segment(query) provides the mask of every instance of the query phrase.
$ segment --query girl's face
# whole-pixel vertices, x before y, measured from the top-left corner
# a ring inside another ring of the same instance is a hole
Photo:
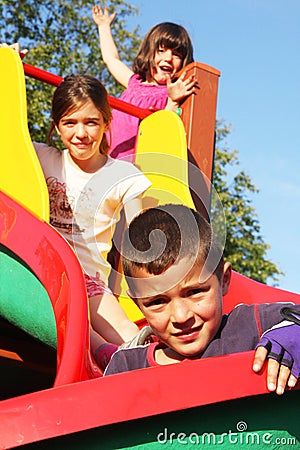
[[[97,164],[102,155],[100,153],[100,146],[103,136],[109,125],[105,124],[102,114],[96,107],[93,102],[89,99],[79,107],[72,110],[60,119],[56,129],[61,138],[64,145],[69,151],[72,158],[78,166],[84,170],[85,167],[93,167],[93,163]]]
[[[181,69],[182,63],[182,58],[180,54],[174,49],[172,50],[168,48],[164,47],[160,47],[155,54],[154,61],[154,65],[151,69],[149,82],[156,84],[162,85],[166,84],[168,79],[172,80],[177,72]]]

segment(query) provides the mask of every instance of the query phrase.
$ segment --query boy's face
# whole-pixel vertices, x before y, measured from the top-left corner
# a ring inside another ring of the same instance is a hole
[[[222,296],[227,293],[230,281],[231,269],[230,263],[225,263],[221,282],[214,273],[204,282],[200,281],[201,269],[198,264],[194,265],[187,275],[176,285],[170,285],[170,279],[176,279],[176,265],[172,266],[163,273],[168,277],[164,279],[148,273],[145,269],[140,269],[136,277],[137,287],[134,300],[143,313],[156,336],[169,347],[165,352],[172,359],[180,360],[186,358],[200,357],[216,334],[220,325],[222,316]],[[143,295],[143,280],[146,280],[146,293],[147,297]],[[149,288],[149,281],[153,287],[152,293]],[[168,290],[163,290],[164,283]]]

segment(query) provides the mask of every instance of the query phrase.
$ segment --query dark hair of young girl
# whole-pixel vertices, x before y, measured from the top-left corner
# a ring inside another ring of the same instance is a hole
[[[191,40],[188,33],[185,28],[177,24],[169,22],[165,22],[157,25],[150,29],[143,40],[136,56],[133,62],[132,71],[141,77],[143,81],[146,81],[154,64],[155,53],[161,48],[167,48],[177,52],[182,57],[182,66],[181,68],[194,61],[193,56],[193,48]]]
[[[108,99],[107,91],[100,81],[95,78],[88,75],[75,75],[73,74],[66,77],[60,85],[55,90],[52,101],[52,108],[51,112],[52,124],[48,134],[48,141],[51,145],[51,139],[53,132],[58,125],[61,118],[75,110],[85,103],[86,101],[91,100],[103,116],[103,120],[105,125],[109,124],[112,118],[112,114]],[[109,146],[105,132],[99,148],[101,154],[108,154]]]

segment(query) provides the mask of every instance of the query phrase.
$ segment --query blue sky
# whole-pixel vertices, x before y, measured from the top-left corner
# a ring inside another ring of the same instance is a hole
[[[300,277],[298,271],[298,255],[300,247],[300,137],[299,131],[300,117],[300,0],[132,0],[128,3],[139,7],[139,14],[133,23],[139,23],[143,35],[155,24],[164,21],[171,21],[181,24],[188,30],[193,41],[195,60],[213,66],[221,71],[217,111],[217,118],[231,124],[232,131],[227,141],[230,150],[237,149],[240,163],[239,170],[246,170],[255,185],[259,188],[260,192],[253,197],[253,205],[258,215],[262,234],[266,243],[272,246],[267,255],[286,275],[279,280],[279,287],[300,293]]]

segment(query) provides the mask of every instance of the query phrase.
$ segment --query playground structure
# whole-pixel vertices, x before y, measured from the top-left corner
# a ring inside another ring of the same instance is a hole
[[[260,437],[268,432],[277,437],[288,439],[299,434],[296,421],[289,420],[291,413],[296,415],[299,390],[291,391],[281,398],[268,394],[265,384],[265,374],[257,375],[251,371],[253,352],[249,352],[154,368],[102,378],[89,350],[87,299],[82,271],[75,255],[63,238],[48,224],[47,193],[39,167],[35,159],[27,128],[25,85],[23,67],[18,57],[10,49],[0,49],[0,62],[7,67],[6,78],[0,80],[2,107],[1,123],[5,125],[1,135],[9,135],[11,120],[20,111],[18,127],[14,119],[15,133],[21,129],[15,149],[8,151],[13,142],[3,140],[1,147],[1,161],[0,210],[1,316],[1,363],[0,448],[12,448],[25,445],[29,448],[106,448],[152,448],[160,442],[180,445],[180,432],[190,437],[192,433],[213,433],[216,440],[229,430],[237,432],[255,431]],[[167,190],[163,185],[163,178],[176,180],[170,194],[190,205],[194,204],[204,214],[208,215],[212,172],[217,91],[219,71],[199,63],[193,63],[188,69],[195,72],[201,89],[198,95],[187,100],[183,107],[182,120],[172,112],[160,111],[152,114],[132,108],[130,112],[141,116],[140,134],[137,147],[136,162],[153,182],[152,188],[145,194],[145,200],[165,201],[160,195]],[[228,312],[238,303],[285,301],[299,302],[299,295],[266,286],[235,273],[229,293],[224,299],[224,312]],[[193,199],[194,193],[187,188],[196,182],[189,179],[197,173],[201,194],[200,203]],[[38,78],[46,74],[25,64],[24,71]],[[20,174],[15,173],[20,160],[20,151],[23,156],[22,165],[32,160]],[[174,165],[156,164],[159,157],[175,161]],[[135,319],[137,313],[124,298],[124,306]],[[127,109],[120,101],[111,99],[112,106]],[[191,175],[188,162],[200,169]],[[52,84],[58,84],[62,79],[51,75]],[[38,316],[39,309],[49,316],[47,320]],[[227,435],[222,448],[230,448]],[[236,425],[242,421],[247,425],[243,430]],[[26,308],[20,314],[20,305],[29,307],[26,315]],[[17,181],[26,173],[29,180]],[[17,283],[24,278],[24,289]],[[163,173],[158,173],[158,168],[166,168]],[[4,303],[3,296],[8,293],[9,297]],[[289,417],[284,414],[285,409],[290,411]]]

